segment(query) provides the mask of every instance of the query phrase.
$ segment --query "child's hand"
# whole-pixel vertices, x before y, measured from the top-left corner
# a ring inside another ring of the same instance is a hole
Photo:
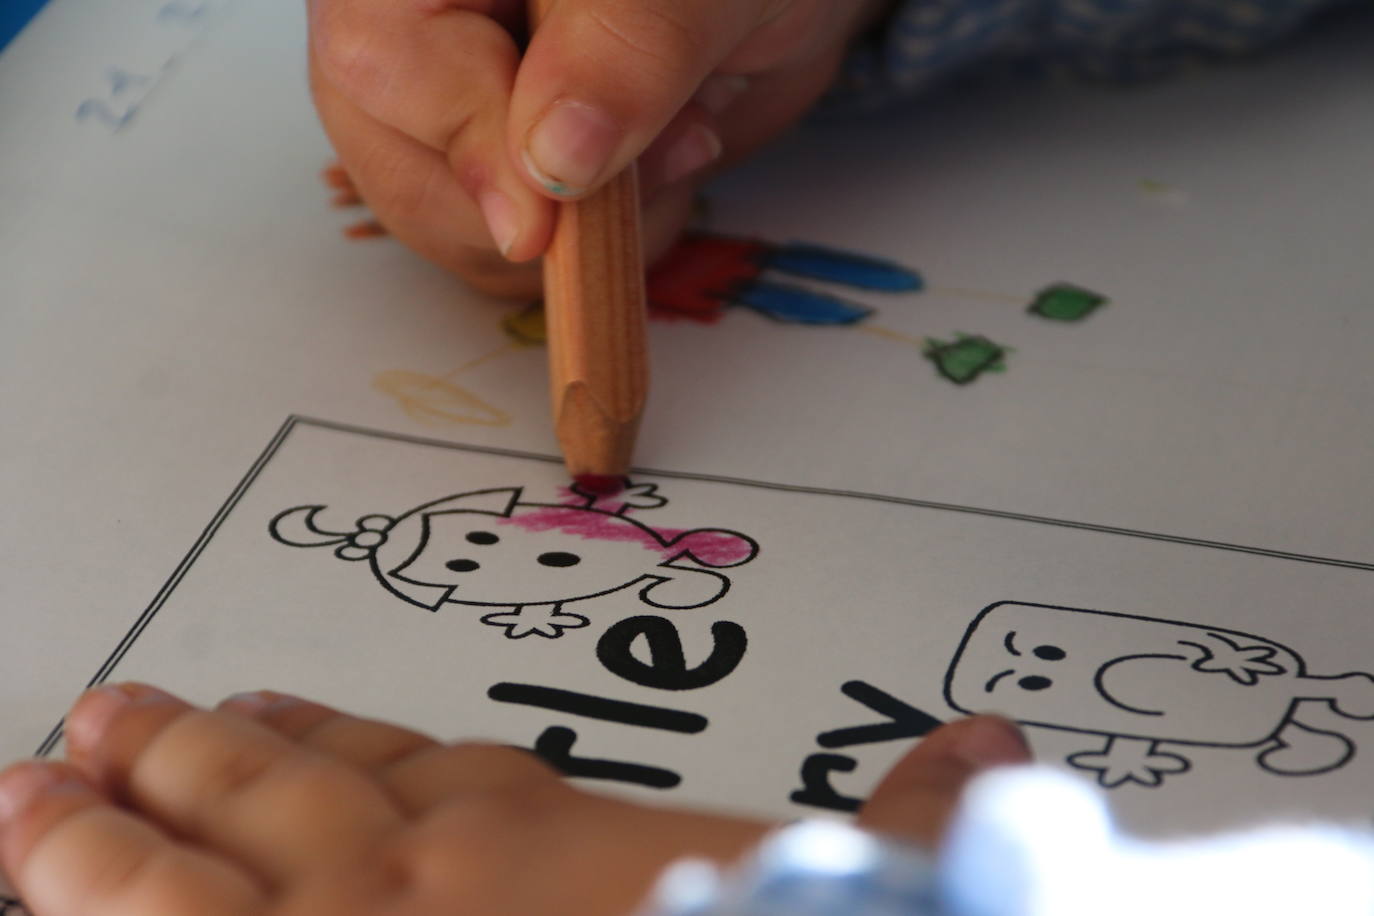
[[[616,801],[575,790],[527,752],[492,745],[443,745],[405,729],[345,715],[316,704],[265,692],[234,698],[209,713],[145,686],[103,687],[84,696],[68,718],[69,764],[26,761],[0,773],[0,856],[13,885],[40,916],[447,916],[451,913],[609,916],[633,909],[666,863],[687,853],[732,860],[770,826],[762,822]],[[935,732],[893,769],[861,817],[878,829],[930,843],[963,783],[978,768],[1027,758],[1015,728],[995,718],[958,722]]]
[[[522,57],[518,44],[527,30],[524,0],[309,0],[311,81],[317,109],[344,166],[381,223],[402,241],[483,289],[501,294],[526,294],[538,288],[537,271],[522,263],[542,254],[551,233],[554,201],[585,195],[640,156],[647,256],[652,257],[669,245],[686,219],[696,183],[708,167],[743,157],[794,122],[830,84],[851,39],[880,13],[885,0],[556,0]]]

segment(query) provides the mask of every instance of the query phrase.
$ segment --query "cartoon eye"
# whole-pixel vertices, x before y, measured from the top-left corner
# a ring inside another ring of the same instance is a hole
[[[463,558],[451,560],[445,563],[446,568],[455,572],[468,572],[473,571],[479,568],[479,564],[475,561]]]
[[[566,552],[547,552],[537,556],[537,562],[543,565],[551,567],[569,567],[578,564],[581,558],[574,554]]]
[[[466,534],[466,540],[470,543],[477,545],[490,545],[498,543],[500,539],[496,534],[486,531],[473,531]]]
[[[1052,685],[1052,680],[1046,677],[1037,675],[1033,675],[1022,678],[1018,680],[1018,685],[1024,689],[1034,691],[1044,690]]]
[[[1057,646],[1047,644],[1038,646],[1033,650],[1033,654],[1038,658],[1049,661],[1056,661],[1064,659],[1067,653],[1061,648]]]

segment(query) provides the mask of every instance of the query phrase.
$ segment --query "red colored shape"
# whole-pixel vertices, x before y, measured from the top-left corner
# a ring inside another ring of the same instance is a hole
[[[646,276],[646,292],[651,317],[671,320],[679,317],[708,324],[718,321],[724,308],[740,293],[751,285],[763,271],[773,246],[758,241],[707,235],[687,235],[658,261]]]
[[[664,528],[659,534],[671,538],[670,546],[674,552],[684,549],[703,565],[714,567],[729,567],[746,562],[754,556],[756,548],[753,542],[733,532],[717,529],[673,530]]]
[[[736,533],[717,529],[651,529],[621,516],[584,508],[552,506],[518,507],[509,517],[498,519],[498,524],[510,524],[532,532],[555,531],[587,539],[636,543],[646,549],[659,553],[665,561],[688,551],[702,565],[713,567],[729,567],[748,561],[754,555],[755,547],[752,542]]]
[[[586,492],[598,496],[612,496],[618,494],[624,487],[624,478],[620,476],[607,475],[584,474],[576,476],[575,481],[577,486]]]

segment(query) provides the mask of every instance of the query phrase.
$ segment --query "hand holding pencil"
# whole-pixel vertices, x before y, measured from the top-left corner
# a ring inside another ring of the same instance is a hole
[[[311,86],[320,116],[349,177],[384,228],[420,253],[490,294],[531,299],[540,294],[540,271],[534,260],[545,252],[553,231],[556,202],[582,198],[639,162],[644,257],[651,262],[670,245],[685,224],[696,189],[711,172],[746,156],[790,126],[828,88],[852,39],[889,5],[881,0],[836,3],[819,0],[559,0],[521,53],[530,30],[524,0],[309,0]]]

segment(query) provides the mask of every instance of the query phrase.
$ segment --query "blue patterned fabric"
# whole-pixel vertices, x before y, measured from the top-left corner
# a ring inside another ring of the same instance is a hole
[[[47,0],[0,0],[0,50],[10,43],[47,2]]]
[[[855,51],[840,88],[842,96],[875,105],[962,76],[999,67],[1021,73],[1056,74],[1129,82],[1162,75],[1191,60],[1237,56],[1263,50],[1290,34],[1317,11],[1353,2],[1349,0],[899,0],[881,31]]]
[[[640,910],[639,916],[939,916],[948,912],[940,903],[935,861],[912,847],[838,822],[806,820],[778,830],[766,839],[741,865],[725,873],[703,860],[681,860],[663,873],[646,907]]]

